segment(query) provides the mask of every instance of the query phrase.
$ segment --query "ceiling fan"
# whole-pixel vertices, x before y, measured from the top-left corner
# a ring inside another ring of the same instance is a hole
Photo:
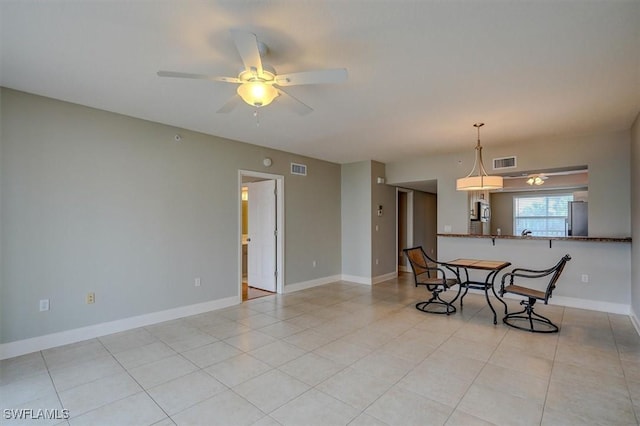
[[[549,177],[544,174],[540,173],[541,174],[536,174],[528,175],[527,178],[526,182],[527,184],[532,186],[534,185],[538,186],[543,185],[548,178]]]
[[[268,48],[259,41],[254,33],[238,30],[231,30],[232,37],[245,67],[237,77],[224,77],[169,71],[158,71],[157,75],[161,77],[168,77],[202,79],[226,83],[239,84],[237,91],[238,96],[234,96],[216,112],[221,113],[227,113],[233,110],[242,98],[249,105],[259,108],[268,105],[276,98],[294,111],[301,115],[309,114],[313,109],[283,90],[282,87],[301,85],[340,83],[347,80],[347,70],[343,68],[299,72],[283,74],[277,74],[274,68],[269,65],[262,63],[262,55],[266,54]]]

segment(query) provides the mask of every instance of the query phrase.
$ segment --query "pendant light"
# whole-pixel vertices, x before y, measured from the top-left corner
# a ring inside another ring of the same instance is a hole
[[[456,189],[460,191],[491,190],[503,188],[503,180],[502,176],[489,176],[484,167],[482,159],[482,147],[480,143],[480,129],[485,123],[477,123],[473,126],[477,128],[477,144],[475,150],[475,160],[473,168],[469,174],[466,177],[457,179],[456,184]]]

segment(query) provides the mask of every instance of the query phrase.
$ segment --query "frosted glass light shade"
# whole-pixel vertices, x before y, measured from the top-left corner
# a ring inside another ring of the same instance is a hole
[[[259,107],[265,106],[271,103],[278,95],[277,90],[270,84],[266,84],[260,81],[250,81],[252,82],[247,82],[240,85],[237,90],[238,95],[248,104],[252,106]]]

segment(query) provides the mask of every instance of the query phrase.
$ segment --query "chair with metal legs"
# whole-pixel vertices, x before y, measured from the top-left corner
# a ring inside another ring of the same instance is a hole
[[[453,304],[460,294],[461,286],[456,296],[450,301],[440,298],[441,294],[453,286],[460,284],[460,279],[455,270],[445,265],[445,268],[454,274],[457,278],[447,278],[445,270],[439,267],[442,263],[432,259],[426,254],[421,246],[403,250],[408,259],[414,274],[415,286],[424,285],[431,292],[432,296],[429,300],[422,302],[416,303],[416,309],[425,312],[437,314],[450,314],[456,312],[456,308]]]
[[[500,294],[511,293],[527,298],[519,303],[525,307],[522,311],[511,313],[507,313],[506,308],[503,322],[508,326],[531,332],[542,333],[553,333],[558,332],[559,328],[549,319],[535,312],[534,307],[535,303],[539,300],[547,304],[549,299],[564,268],[567,262],[571,260],[571,256],[567,254],[554,266],[548,269],[540,270],[517,268],[510,272],[503,275],[501,282]],[[551,277],[544,291],[519,285],[514,283],[515,278],[537,279]]]

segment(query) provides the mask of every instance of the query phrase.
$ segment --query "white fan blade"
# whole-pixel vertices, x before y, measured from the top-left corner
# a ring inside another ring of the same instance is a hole
[[[240,79],[233,77],[221,77],[198,74],[168,71],[158,71],[157,75],[161,77],[187,78],[194,79],[203,79],[213,81],[225,82],[232,83],[241,83]]]
[[[215,112],[220,113],[228,113],[235,109],[239,104],[241,100],[241,98],[237,95],[235,95],[227,101],[220,109]]]
[[[313,109],[296,98],[286,92],[282,89],[278,88],[279,95],[278,102],[283,104],[292,110],[300,115],[305,115],[311,113]]]
[[[341,83],[347,80],[348,74],[346,69],[342,68],[340,69],[334,69],[311,71],[283,74],[277,75],[275,79],[275,83],[281,86],[287,86],[313,84],[322,84]]]
[[[231,30],[231,33],[246,70],[255,72],[257,76],[261,76],[263,72],[262,64],[256,35],[252,33],[238,30]]]

